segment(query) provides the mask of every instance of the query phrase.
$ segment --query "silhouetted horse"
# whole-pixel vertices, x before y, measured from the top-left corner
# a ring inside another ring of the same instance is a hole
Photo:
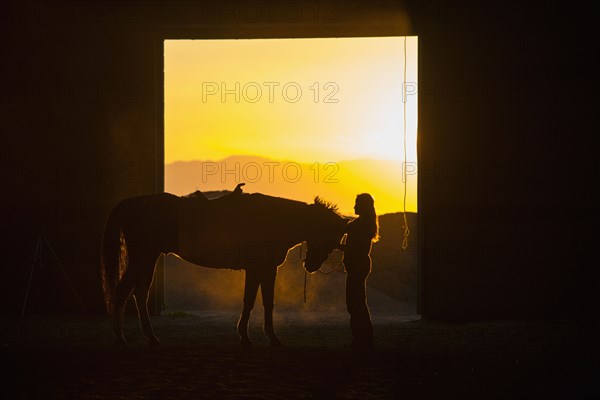
[[[239,185],[233,193],[213,200],[208,200],[198,191],[194,196],[180,197],[166,193],[147,195],[123,200],[111,211],[105,227],[102,260],[102,276],[104,293],[108,311],[114,315],[114,331],[118,343],[124,343],[123,330],[124,308],[126,301],[133,292],[143,333],[152,344],[159,344],[148,315],[147,302],[156,262],[160,255],[172,253],[192,263],[209,268],[242,269],[246,270],[243,309],[237,327],[242,345],[251,345],[248,333],[248,324],[259,286],[261,290],[265,314],[264,329],[272,345],[281,344],[274,332],[272,315],[277,267],[283,263],[289,249],[300,243],[306,242],[305,270],[315,272],[340,241],[346,222],[336,211],[336,207],[317,198],[313,204],[258,194],[242,194]]]

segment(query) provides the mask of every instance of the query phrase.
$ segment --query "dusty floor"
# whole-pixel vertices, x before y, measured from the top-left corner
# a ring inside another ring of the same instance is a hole
[[[254,347],[246,350],[239,346],[235,328],[237,312],[196,313],[171,312],[152,319],[162,343],[159,347],[146,346],[133,316],[127,318],[126,335],[130,343],[123,347],[113,346],[108,318],[28,317],[22,322],[0,320],[2,373],[1,399],[234,399],[242,398],[283,399],[337,398],[346,399],[399,399],[403,398],[488,399],[598,398],[598,346],[595,339],[598,328],[595,322],[558,321],[550,322],[497,322],[457,324],[424,321],[379,314],[374,316],[376,347],[373,351],[356,351],[345,346],[351,340],[345,315],[324,315],[310,320],[289,314],[276,315],[277,331],[285,347],[270,348],[261,333],[261,311],[256,311],[251,324]]]

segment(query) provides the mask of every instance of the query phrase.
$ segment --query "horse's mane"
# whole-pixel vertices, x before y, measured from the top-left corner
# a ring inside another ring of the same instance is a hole
[[[246,201],[249,201],[254,204],[258,205],[262,208],[266,206],[270,209],[275,208],[281,208],[286,209],[303,207],[311,205],[302,201],[258,193],[240,193]],[[324,199],[319,196],[314,196],[314,205],[323,211],[339,217],[343,217],[340,213],[337,205]],[[199,198],[203,200],[212,200],[223,199],[235,193],[234,192],[228,191],[220,191],[225,195],[217,196],[207,196],[199,190],[182,197],[187,198]]]
[[[344,218],[339,212],[337,205],[318,196],[314,197],[314,204],[309,204],[305,202],[286,198],[268,195],[260,193],[244,193],[242,199],[259,206],[261,210],[269,213],[275,210],[287,210],[286,213],[294,209],[302,209],[308,206],[314,206],[318,210],[322,211],[324,214]]]
[[[296,207],[306,205],[304,202],[281,197],[273,196],[260,193],[243,193],[244,198],[257,204],[273,205],[288,206]]]
[[[342,216],[339,211],[339,207],[335,204],[324,199],[317,195],[314,199],[314,203],[319,206],[341,217]]]
[[[253,198],[260,202],[266,202],[279,203],[283,205],[298,206],[305,206],[309,204],[301,201],[295,200],[279,197],[267,195],[260,193],[253,193],[251,194],[247,194],[247,196],[253,196]],[[339,216],[342,216],[339,212],[339,207],[335,204],[324,199],[319,196],[315,196],[314,203],[316,206]]]

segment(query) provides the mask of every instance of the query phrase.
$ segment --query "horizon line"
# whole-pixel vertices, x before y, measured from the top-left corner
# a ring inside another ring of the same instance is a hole
[[[198,159],[178,160],[167,162],[168,161],[163,162],[165,166],[179,163],[204,162],[223,162],[230,158],[240,157],[253,158],[259,158],[271,161],[293,162],[307,164],[318,162],[326,163],[329,162],[337,163],[359,161],[371,161],[394,162],[403,163],[402,159],[366,157],[351,158],[339,160],[318,160],[320,161],[312,160],[307,161],[297,160],[293,160],[286,158],[280,158],[280,159],[267,156],[244,154],[236,154],[217,159]]]
[[[204,191],[197,189],[199,191],[203,194],[212,193],[218,193],[223,192],[232,193],[232,190],[226,189],[219,189]],[[377,214],[379,218],[383,215],[396,214],[401,214],[403,213],[402,209],[397,211],[393,211]],[[260,194],[268,196],[272,196],[274,195],[270,195],[260,192],[243,192],[246,194]],[[275,196],[273,197],[278,197],[289,200],[298,201],[305,203],[304,201],[280,196]],[[408,211],[407,209],[406,214],[418,214],[418,211]],[[351,217],[355,214],[350,215],[342,212],[341,214],[345,217]],[[168,194],[169,192],[164,191]],[[180,197],[185,197],[183,196],[177,196]],[[211,200],[213,199],[208,199]]]

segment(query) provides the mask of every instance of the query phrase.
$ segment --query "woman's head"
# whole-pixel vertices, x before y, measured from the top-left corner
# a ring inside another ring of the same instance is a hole
[[[378,231],[379,229],[378,222],[378,218],[375,210],[373,197],[367,193],[362,193],[357,195],[354,208],[356,214],[363,218],[367,219],[370,223],[370,225],[372,236],[374,242],[378,241],[379,237]]]
[[[374,201],[373,197],[367,193],[362,193],[357,195],[354,208],[356,215],[364,215],[375,214]]]

